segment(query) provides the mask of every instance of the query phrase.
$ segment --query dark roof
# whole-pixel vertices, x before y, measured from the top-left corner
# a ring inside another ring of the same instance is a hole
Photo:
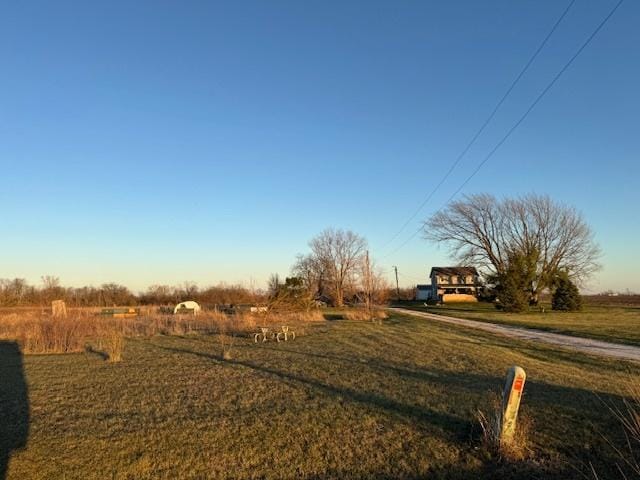
[[[429,290],[432,288],[431,285],[432,284],[425,285],[427,284],[419,284],[417,285],[416,286],[417,290]]]
[[[434,273],[444,275],[479,275],[475,267],[468,267],[458,266],[456,267],[432,267],[431,271],[429,276],[431,277]]]

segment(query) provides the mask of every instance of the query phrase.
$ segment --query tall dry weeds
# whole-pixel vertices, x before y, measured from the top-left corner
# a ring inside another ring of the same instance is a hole
[[[532,452],[531,437],[533,429],[533,421],[531,417],[524,412],[521,411],[518,416],[515,434],[511,440],[507,441],[502,441],[500,437],[501,429],[501,414],[502,404],[501,395],[493,391],[489,396],[489,399],[485,411],[478,409],[476,413],[476,418],[480,426],[482,434],[481,442],[484,449],[491,455],[503,460],[512,461],[519,461],[531,456]]]
[[[229,317],[223,321],[218,322],[218,337],[221,349],[221,356],[223,360],[231,360],[233,355],[232,356],[232,352],[235,340],[235,334],[233,330],[232,321]]]
[[[625,445],[621,447],[615,444],[605,436],[605,439],[613,449],[618,460],[616,466],[621,479],[636,478],[640,478],[640,381],[636,379],[630,379],[625,387],[626,395],[621,405],[606,404],[607,407],[619,423],[624,433]],[[595,479],[600,478],[592,466],[592,474]]]
[[[301,325],[325,320],[323,316],[318,310],[298,312],[259,314],[245,313],[230,315],[214,311],[202,312],[199,316],[187,315],[178,315],[158,313],[158,309],[144,308],[140,316],[131,318],[117,318],[100,316],[95,308],[70,309],[67,318],[53,318],[38,309],[26,309],[8,314],[0,315],[0,339],[14,340],[18,342],[23,352],[29,354],[62,353],[83,352],[88,344],[100,343],[102,350],[111,359],[121,358],[125,337],[145,337],[161,335],[216,334],[221,332],[230,337],[225,340],[230,346],[233,342],[233,337],[254,332],[259,326],[272,325]]]
[[[378,308],[367,309],[361,308],[355,308],[346,311],[343,315],[347,320],[362,321],[370,321],[383,320],[388,318],[388,314],[385,310]]]
[[[110,336],[107,339],[107,346],[108,344],[107,352],[109,356],[109,361],[118,362],[122,360],[122,353],[124,345],[124,338],[122,334],[118,332],[112,332]]]

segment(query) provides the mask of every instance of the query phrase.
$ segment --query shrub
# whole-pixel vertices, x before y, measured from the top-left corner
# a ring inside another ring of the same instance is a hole
[[[531,286],[535,276],[535,252],[528,255],[516,252],[509,255],[508,260],[508,265],[505,272],[497,276],[497,285],[495,289],[499,302],[495,306],[508,312],[521,312],[527,310],[531,299]]]
[[[122,359],[122,352],[124,344],[124,339],[123,334],[115,330],[110,330],[103,340],[104,349],[106,354],[108,357],[108,361],[113,362],[120,362]]]
[[[582,307],[582,301],[581,296],[577,287],[570,279],[566,272],[559,273],[554,282],[554,289],[552,297],[552,309],[560,311],[579,311]]]

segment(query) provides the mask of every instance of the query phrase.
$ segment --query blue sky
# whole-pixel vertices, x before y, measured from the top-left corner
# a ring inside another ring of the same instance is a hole
[[[373,254],[388,272],[397,264],[403,286],[425,278],[431,265],[448,263],[446,251],[417,237],[390,255],[429,215],[436,211],[516,120],[615,4],[611,1],[578,0],[489,127],[433,199],[392,245],[384,246],[440,179],[569,3],[564,1],[424,2],[289,2],[285,1],[191,2],[61,2],[6,2],[0,13],[0,164],[1,168],[0,207],[4,227],[0,236],[0,277],[24,277],[35,283],[45,274],[58,275],[66,286],[116,281],[139,291],[150,284],[192,280],[204,285],[225,281],[263,285],[270,272],[286,274],[297,253],[305,251],[308,239],[328,226],[350,228],[368,238]],[[498,196],[537,192],[576,206],[590,223],[603,250],[603,270],[591,281],[591,289],[640,289],[638,253],[640,186],[638,113],[640,109],[640,3],[627,1],[508,141],[465,188],[464,193],[489,192]]]

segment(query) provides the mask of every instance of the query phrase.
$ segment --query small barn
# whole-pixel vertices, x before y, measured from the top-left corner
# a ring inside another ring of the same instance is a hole
[[[190,314],[197,315],[201,311],[201,307],[197,302],[193,301],[187,301],[179,303],[175,306],[174,310],[174,314]]]
[[[418,301],[425,301],[430,299],[431,298],[432,286],[429,284],[418,284],[416,286],[415,299]]]

